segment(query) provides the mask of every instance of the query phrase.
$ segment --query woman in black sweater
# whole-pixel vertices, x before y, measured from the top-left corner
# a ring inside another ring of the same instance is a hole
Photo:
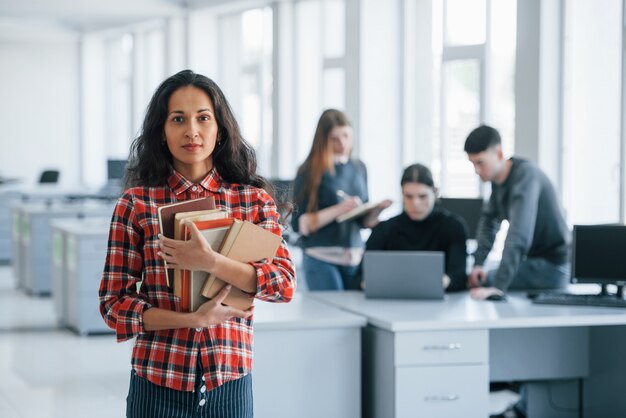
[[[401,181],[403,200],[403,212],[399,215],[384,222],[379,223],[372,231],[371,235],[366,244],[366,250],[419,251],[441,251],[445,253],[445,275],[443,279],[444,286],[448,292],[467,289],[466,258],[467,227],[464,220],[442,208],[435,206],[437,190],[434,186],[432,174],[428,168],[420,164],[414,164],[404,170]]]

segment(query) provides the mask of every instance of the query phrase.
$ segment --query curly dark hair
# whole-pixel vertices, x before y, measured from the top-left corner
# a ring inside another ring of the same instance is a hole
[[[218,131],[216,147],[213,153],[213,164],[224,181],[231,183],[245,184],[265,189],[270,195],[274,196],[274,189],[266,179],[256,173],[257,163],[255,151],[247,141],[242,137],[240,129],[229,104],[223,93],[216,83],[207,77],[186,69],[171,76],[161,83],[150,100],[140,134],[134,140],[131,146],[128,166],[126,172],[125,187],[142,186],[164,186],[173,169],[173,157],[164,141],[164,127],[167,117],[170,97],[178,89],[188,86],[199,88],[207,94],[213,105],[218,126]]]

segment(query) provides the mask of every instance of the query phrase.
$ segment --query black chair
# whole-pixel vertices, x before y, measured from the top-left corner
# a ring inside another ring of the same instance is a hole
[[[54,184],[58,182],[60,176],[60,172],[57,170],[46,170],[41,173],[41,175],[39,181],[40,184]]]
[[[278,210],[281,217],[285,222],[286,225],[289,225],[291,214],[293,209],[292,205],[293,195],[293,180],[286,180],[273,178],[269,180],[275,190],[275,202],[278,206]],[[283,228],[283,235],[286,241],[290,243],[296,239],[297,234],[287,227]]]

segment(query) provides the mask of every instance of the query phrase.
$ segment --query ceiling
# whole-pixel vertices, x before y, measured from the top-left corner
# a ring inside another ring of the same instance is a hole
[[[77,37],[82,33],[107,29],[184,13],[187,7],[193,8],[219,5],[234,2],[226,0],[0,0],[0,42],[15,39],[35,39],[44,37],[61,38]]]

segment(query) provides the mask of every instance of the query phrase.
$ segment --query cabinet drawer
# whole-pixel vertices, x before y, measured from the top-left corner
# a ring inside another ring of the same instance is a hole
[[[468,330],[458,331],[413,332],[396,333],[395,350],[395,366],[450,364],[486,364],[488,360],[488,330]]]
[[[489,385],[487,364],[478,366],[449,366],[427,367],[401,367],[396,369],[396,393],[395,402],[397,418],[416,418],[420,417],[439,418],[461,417],[466,418],[485,418],[488,414],[488,401]]]

